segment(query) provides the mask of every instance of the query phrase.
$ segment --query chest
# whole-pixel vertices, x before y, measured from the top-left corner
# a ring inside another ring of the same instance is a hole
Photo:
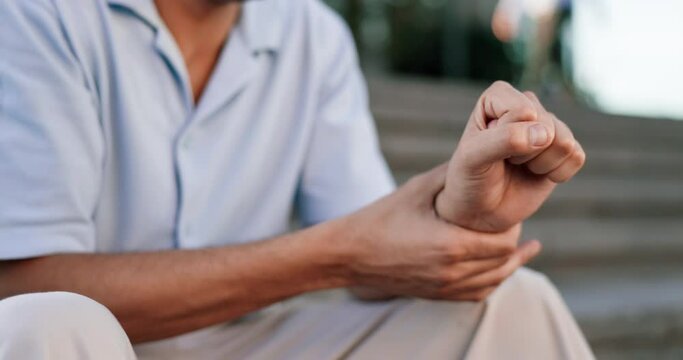
[[[112,47],[109,61],[112,65],[100,93],[101,116],[107,150],[103,188],[96,219],[103,250],[207,247],[271,236],[286,229],[312,130],[316,100],[303,73],[298,73],[289,66],[283,71],[277,57],[268,54],[254,55],[239,40],[230,42],[219,58],[198,105],[193,104],[192,85],[179,52],[168,35],[145,32],[131,24],[114,22]]]

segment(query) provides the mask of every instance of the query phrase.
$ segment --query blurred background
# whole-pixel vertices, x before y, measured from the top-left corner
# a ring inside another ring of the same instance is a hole
[[[354,34],[368,80],[372,106],[380,132],[382,148],[399,182],[448,159],[479,93],[493,80],[504,79],[524,89],[535,90],[546,106],[569,124],[589,155],[586,167],[574,181],[560,187],[538,214],[525,224],[525,238],[540,238],[545,246],[544,254],[531,266],[544,271],[558,285],[600,359],[650,359],[683,358],[683,120],[683,70],[683,0],[327,0],[348,22]]]

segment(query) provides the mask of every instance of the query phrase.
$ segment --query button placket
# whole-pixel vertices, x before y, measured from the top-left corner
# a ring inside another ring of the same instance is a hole
[[[190,197],[191,189],[191,165],[189,162],[191,157],[192,137],[186,133],[180,138],[177,154],[178,185],[180,189],[180,211],[178,219],[179,233],[179,244],[189,244],[192,232],[192,227],[189,223],[190,213],[188,210],[188,198]]]

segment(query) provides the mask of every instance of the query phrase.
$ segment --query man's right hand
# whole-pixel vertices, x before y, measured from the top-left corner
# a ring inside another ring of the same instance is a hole
[[[468,230],[441,220],[436,214],[434,208],[435,197],[444,186],[447,167],[443,165],[411,180],[395,192],[358,212],[340,220],[348,231],[353,258],[348,264],[355,285],[372,289],[391,296],[411,296],[434,299],[469,301],[479,301],[485,299],[495,288],[516,270],[538,254],[540,250],[540,243],[532,241],[518,247],[521,225],[517,225],[501,233],[482,233]]]

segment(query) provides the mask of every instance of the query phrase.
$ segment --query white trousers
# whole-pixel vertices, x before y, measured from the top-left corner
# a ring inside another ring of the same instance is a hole
[[[557,291],[543,275],[521,268],[483,303],[451,302],[405,299],[376,303],[365,303],[348,298],[323,301],[291,301],[273,311],[165,340],[132,346],[116,319],[105,307],[90,299],[79,295],[61,292],[21,295],[0,301],[0,359],[141,359],[419,359],[593,359],[593,354]]]

